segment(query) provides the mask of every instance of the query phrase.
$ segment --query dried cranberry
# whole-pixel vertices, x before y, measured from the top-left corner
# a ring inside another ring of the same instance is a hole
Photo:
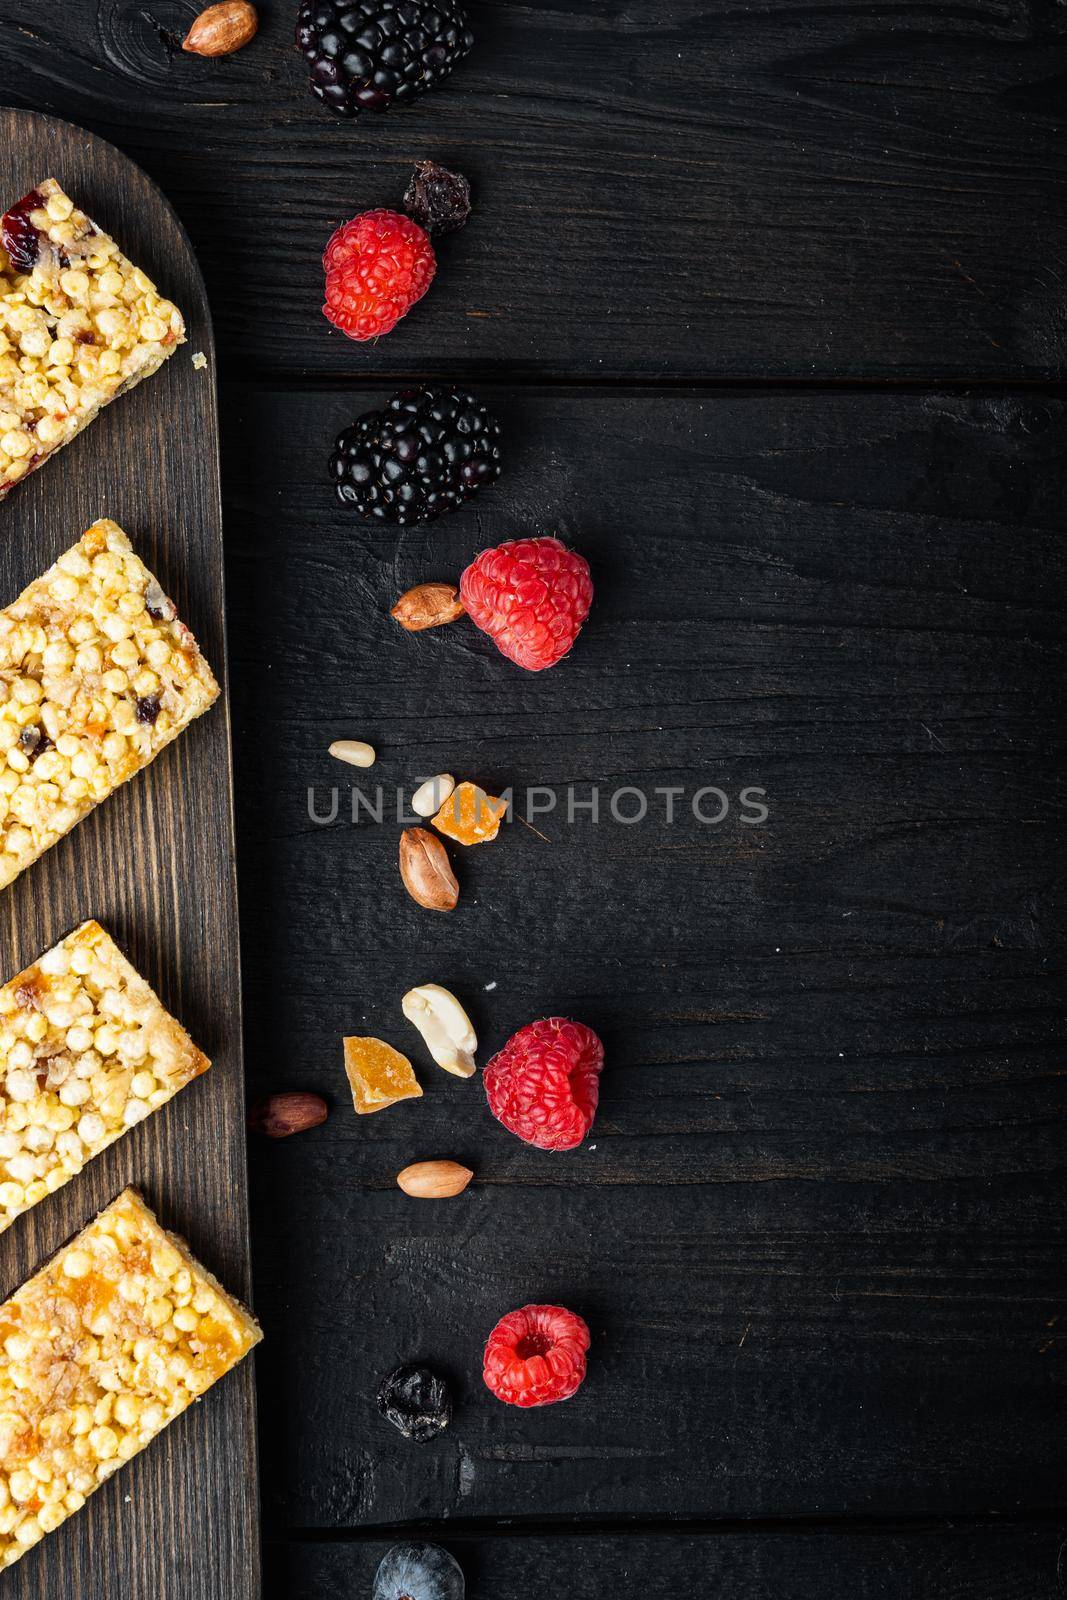
[[[136,715],[137,721],[143,724],[152,725],[156,722],[160,711],[160,698],[158,693],[137,698],[136,706]]]
[[[426,160],[416,163],[410,183],[404,197],[404,205],[410,217],[428,232],[442,234],[457,230],[466,224],[471,212],[470,187],[468,180],[460,174],[452,172],[432,161]]]
[[[30,212],[44,207],[45,201],[39,190],[33,189],[6,212],[0,222],[0,237],[9,257],[13,270],[18,273],[30,273],[39,258],[41,233],[30,220]]]

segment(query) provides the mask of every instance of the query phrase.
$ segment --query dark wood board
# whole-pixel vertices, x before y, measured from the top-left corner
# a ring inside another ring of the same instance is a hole
[[[317,1088],[335,1102],[328,1124],[296,1140],[253,1147],[257,1301],[265,1322],[264,1486],[273,1529],[386,1527],[415,1522],[1013,1514],[1058,1503],[1064,1466],[1058,1327],[1063,1311],[1062,1012],[1053,959],[1063,931],[1046,886],[1059,808],[1064,406],[1046,397],[810,394],[626,395],[598,389],[481,392],[502,411],[509,476],[451,519],[399,535],[358,525],[334,500],[324,466],[335,430],[382,396],[288,388],[233,390],[225,455],[238,783],[252,1088]],[[419,911],[396,877],[396,823],[315,826],[307,790],[405,784],[439,769],[504,786],[767,788],[769,824],[569,825],[557,812],[458,859],[462,904],[448,919]],[[605,1036],[608,1058],[597,1128],[580,1152],[554,1158],[525,1147],[491,1121],[481,1091],[430,1066],[398,1008],[404,989],[432,979],[468,1002],[487,1057],[517,1025],[555,1010],[584,1018]],[[535,679],[510,667],[468,623],[412,638],[386,615],[398,592],[422,578],[453,579],[477,548],[532,531],[560,531],[590,557],[598,590],[592,618],[567,663]],[[550,1412],[514,1413],[492,1401],[477,1376],[481,1340],[504,1309],[541,1296],[574,1305],[594,1327],[589,1382],[576,1400]],[[434,1357],[458,1383],[457,1421],[438,1442],[412,1448],[375,1415],[374,1384],[397,1361]],[[350,1112],[338,1039],[373,1032],[413,1050],[426,1098],[367,1119]],[[400,1166],[431,1154],[467,1159],[479,1176],[464,1198],[438,1207],[407,1200],[393,1184]],[[352,774],[325,754],[331,738],[368,737],[380,753],[372,773]]]
[[[188,1238],[198,1256],[239,1296],[249,1292],[240,989],[228,707],[225,698],[4,893],[0,922],[3,977],[11,975],[87,916],[100,919],[213,1061],[212,1070],[17,1223],[0,1240],[0,1275],[5,1296],[128,1182],[140,1187],[165,1223]],[[173,598],[221,680],[226,666],[214,350],[204,287],[188,239],[168,204],[147,177],[117,150],[77,128],[20,111],[0,110],[0,194],[11,201],[51,174],[183,308],[190,340],[151,380],[117,402],[0,506],[0,604],[9,602],[102,514],[116,519]],[[207,1600],[252,1600],[259,1592],[257,1477],[252,1364],[248,1361],[95,1495],[84,1509],[4,1577],[4,1593],[17,1600]],[[194,371],[190,355],[200,349],[210,358],[207,371]]]
[[[799,1533],[758,1530],[703,1537],[676,1532],[652,1536],[638,1534],[468,1537],[444,1533],[445,1544],[465,1569],[468,1600],[500,1600],[500,1595],[540,1595],[579,1600],[601,1600],[609,1590],[631,1600],[657,1600],[686,1595],[723,1595],[735,1600],[811,1600],[836,1594],[854,1600],[1044,1600],[1061,1600],[1063,1551],[1067,1525],[1010,1525],[990,1529],[970,1527]],[[376,1566],[389,1545],[381,1540],[316,1546],[267,1542],[267,1600],[323,1600],[329,1596],[369,1596]]]
[[[445,88],[407,113],[345,125],[312,102],[291,37],[297,0],[264,0],[256,43],[214,63],[179,49],[200,0],[0,1],[0,94],[84,122],[138,158],[175,203],[205,269],[219,336],[250,1090],[306,1085],[330,1095],[331,1121],[297,1141],[253,1145],[253,1255],[260,1315],[267,1600],[365,1594],[385,1544],[406,1528],[445,1540],[464,1562],[472,1600],[712,1591],[739,1600],[1050,1600],[1063,1585],[1062,1345],[1064,1282],[1062,923],[1047,888],[1062,803],[1064,409],[1047,382],[1063,372],[1063,31],[1049,7],[779,6],[471,3],[477,49]],[[458,861],[464,900],[450,919],[422,915],[398,889],[395,825],[318,828],[307,817],[307,786],[394,784],[445,765],[494,783],[766,786],[769,825],[567,826],[557,811]],[[355,526],[333,503],[323,467],[336,428],[390,393],[399,374],[467,380],[503,411],[508,476],[470,510],[399,537]],[[530,1016],[569,1009],[604,1032],[609,1061],[593,1148],[553,1160],[521,1145],[490,1120],[480,1089],[432,1069],[397,1009],[404,987],[432,978],[467,1000],[487,1053]],[[409,640],[384,615],[399,590],[422,576],[453,578],[474,549],[517,533],[555,529],[594,562],[597,605],[573,658],[536,680],[509,668],[468,625]],[[320,318],[322,242],[343,216],[399,200],[412,160],[429,154],[469,172],[479,206],[466,232],[444,241],[431,294],[385,341],[359,348]],[[477,1378],[481,1337],[502,1309],[544,1293],[587,1313],[595,1338],[587,1386],[571,1405],[523,1416],[492,1403]],[[123,880],[119,935],[203,1044],[237,1070],[227,962],[209,976],[162,909],[146,931],[132,880]],[[436,1358],[456,1380],[457,1420],[436,1444],[410,1448],[374,1412],[376,1378],[404,1356]],[[374,1030],[413,1050],[426,1098],[357,1123],[340,1072],[339,1035]],[[170,1144],[168,1189],[198,1251],[239,1287],[242,1219],[212,1193],[208,1212]],[[479,1183],[451,1206],[417,1206],[394,1189],[397,1168],[426,1153],[469,1158]],[[183,604],[217,667],[216,555],[189,566]],[[374,774],[350,774],[325,756],[330,738],[355,732],[379,746]],[[184,778],[225,714],[218,708],[165,757]],[[173,1533],[167,1523],[147,1594],[172,1600]],[[182,1124],[221,1090],[209,1076],[164,1113]],[[224,1549],[199,1600],[236,1593]],[[214,1427],[246,1373],[185,1423]]]
[[[470,6],[477,47],[444,88],[403,113],[346,124],[313,102],[292,36],[297,0],[264,5],[258,39],[232,58],[205,62],[179,49],[200,0],[107,0],[72,6],[68,0],[0,0],[0,54],[7,93],[121,141],[163,185],[191,230],[219,316],[225,358],[272,372],[453,372],[459,367],[537,376],[616,376],[674,380],[686,376],[1042,378],[1062,373],[1067,335],[1063,306],[1067,160],[1062,136],[1064,39],[1055,8],[980,0],[968,8],[913,1],[877,10],[853,0],[751,7],[691,0],[625,6],[610,0],[479,0]],[[331,331],[321,317],[321,251],[332,227],[358,210],[399,203],[413,159],[430,155],[455,163],[474,180],[479,212],[463,234],[442,244],[439,280],[407,322],[368,352]]]

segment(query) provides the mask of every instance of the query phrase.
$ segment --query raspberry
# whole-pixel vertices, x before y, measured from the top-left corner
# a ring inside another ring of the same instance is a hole
[[[409,218],[384,209],[365,212],[339,227],[330,238],[323,257],[325,272],[325,303],[322,310],[329,321],[354,340],[365,341],[389,332],[430,287],[437,266],[427,233]]]
[[[559,1016],[531,1023],[518,1031],[486,1066],[482,1074],[491,1112],[504,1126],[526,1142],[547,1150],[567,1150],[579,1145],[592,1127],[598,1102],[599,1076],[603,1063],[603,1046],[597,1035],[585,1025]]]
[[[529,671],[539,671],[555,665],[571,648],[590,609],[593,592],[588,563],[553,537],[514,541],[480,553],[461,576],[461,598],[474,623],[490,636],[504,655]]]
[[[484,1383],[502,1402],[525,1408],[555,1403],[572,1397],[587,1375],[585,1354],[590,1344],[589,1328],[582,1318],[560,1306],[532,1304],[506,1314],[493,1329],[486,1344],[483,1368]]]

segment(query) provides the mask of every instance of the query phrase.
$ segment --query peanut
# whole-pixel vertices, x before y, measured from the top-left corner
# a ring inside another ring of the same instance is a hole
[[[442,583],[424,583],[405,592],[391,610],[392,617],[408,631],[420,631],[452,622],[464,614],[465,608],[455,586]]]
[[[327,1104],[319,1095],[309,1092],[295,1091],[271,1095],[258,1102],[250,1112],[249,1123],[253,1130],[275,1139],[305,1131],[324,1122],[329,1114]]]
[[[397,1176],[398,1186],[408,1195],[419,1198],[435,1199],[452,1197],[463,1192],[473,1177],[472,1170],[454,1161],[448,1160],[428,1160],[414,1163],[404,1168]]]
[[[477,1038],[469,1018],[461,1004],[452,993],[438,984],[425,984],[412,989],[402,997],[402,1013],[419,1031],[434,1061],[445,1070],[459,1077],[470,1078],[475,1072],[474,1052],[479,1048]]]
[[[254,6],[243,0],[223,0],[217,4],[211,5],[195,19],[182,45],[184,51],[208,57],[216,57],[233,53],[248,43],[256,34],[258,27],[258,16]]]
[[[459,887],[443,844],[436,836],[421,828],[406,828],[400,838],[399,857],[400,875],[409,895],[421,906],[435,911],[449,911],[455,908],[459,897]]]

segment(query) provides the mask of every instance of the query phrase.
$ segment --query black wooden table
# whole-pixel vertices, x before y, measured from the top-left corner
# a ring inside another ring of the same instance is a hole
[[[472,4],[478,47],[447,88],[406,113],[347,126],[313,103],[290,39],[295,0],[273,0],[254,45],[224,62],[182,55],[187,0],[0,0],[0,99],[70,117],[119,144],[163,185],[193,237],[208,280],[219,342],[249,1090],[316,1088],[335,1108],[322,1129],[252,1150],[255,1300],[268,1336],[257,1364],[269,1600],[359,1596],[398,1529],[444,1539],[466,1566],[472,1600],[714,1594],[737,1600],[1046,1600],[1062,1594],[1064,1226],[1060,932],[1047,887],[1056,843],[1064,495],[1064,33],[1052,5],[626,4],[618,0]],[[461,994],[488,1053],[531,1017],[562,1011],[591,1023],[608,1046],[600,1115],[582,1150],[552,1158],[520,1144],[489,1118],[479,1087],[424,1068],[425,1100],[357,1123],[341,1080],[340,1035],[373,1032],[407,1044],[398,996],[429,979]],[[407,380],[463,379],[506,423],[507,476],[467,511],[397,537],[356,523],[336,504],[324,468],[335,431]],[[349,777],[325,753],[338,736],[369,737],[387,790],[439,769],[556,794],[557,808],[465,859],[462,907],[448,920],[419,911],[397,885],[395,822],[316,825],[307,808]],[[542,678],[524,677],[467,626],[409,638],[386,615],[399,591],[424,578],[452,579],[477,548],[532,532],[560,532],[591,559],[597,602],[574,656]],[[330,330],[320,314],[320,249],[338,220],[399,199],[413,160],[429,155],[467,171],[478,202],[469,228],[443,244],[431,294],[389,338],[363,349]],[[540,1412],[505,1411],[480,1385],[479,1349],[501,1312],[531,1299],[561,1300],[593,1327],[590,1379],[574,1403]],[[440,1441],[412,1447],[376,1416],[377,1377],[412,1358],[430,1358],[456,1381],[457,1417]],[[465,1158],[479,1177],[463,1200],[432,1207],[399,1194],[394,1173],[424,1154]],[[567,787],[684,791],[668,824],[662,798],[634,825],[566,812]],[[720,824],[697,821],[688,798],[706,786],[731,798]],[[766,790],[767,821],[743,821],[742,789]]]

